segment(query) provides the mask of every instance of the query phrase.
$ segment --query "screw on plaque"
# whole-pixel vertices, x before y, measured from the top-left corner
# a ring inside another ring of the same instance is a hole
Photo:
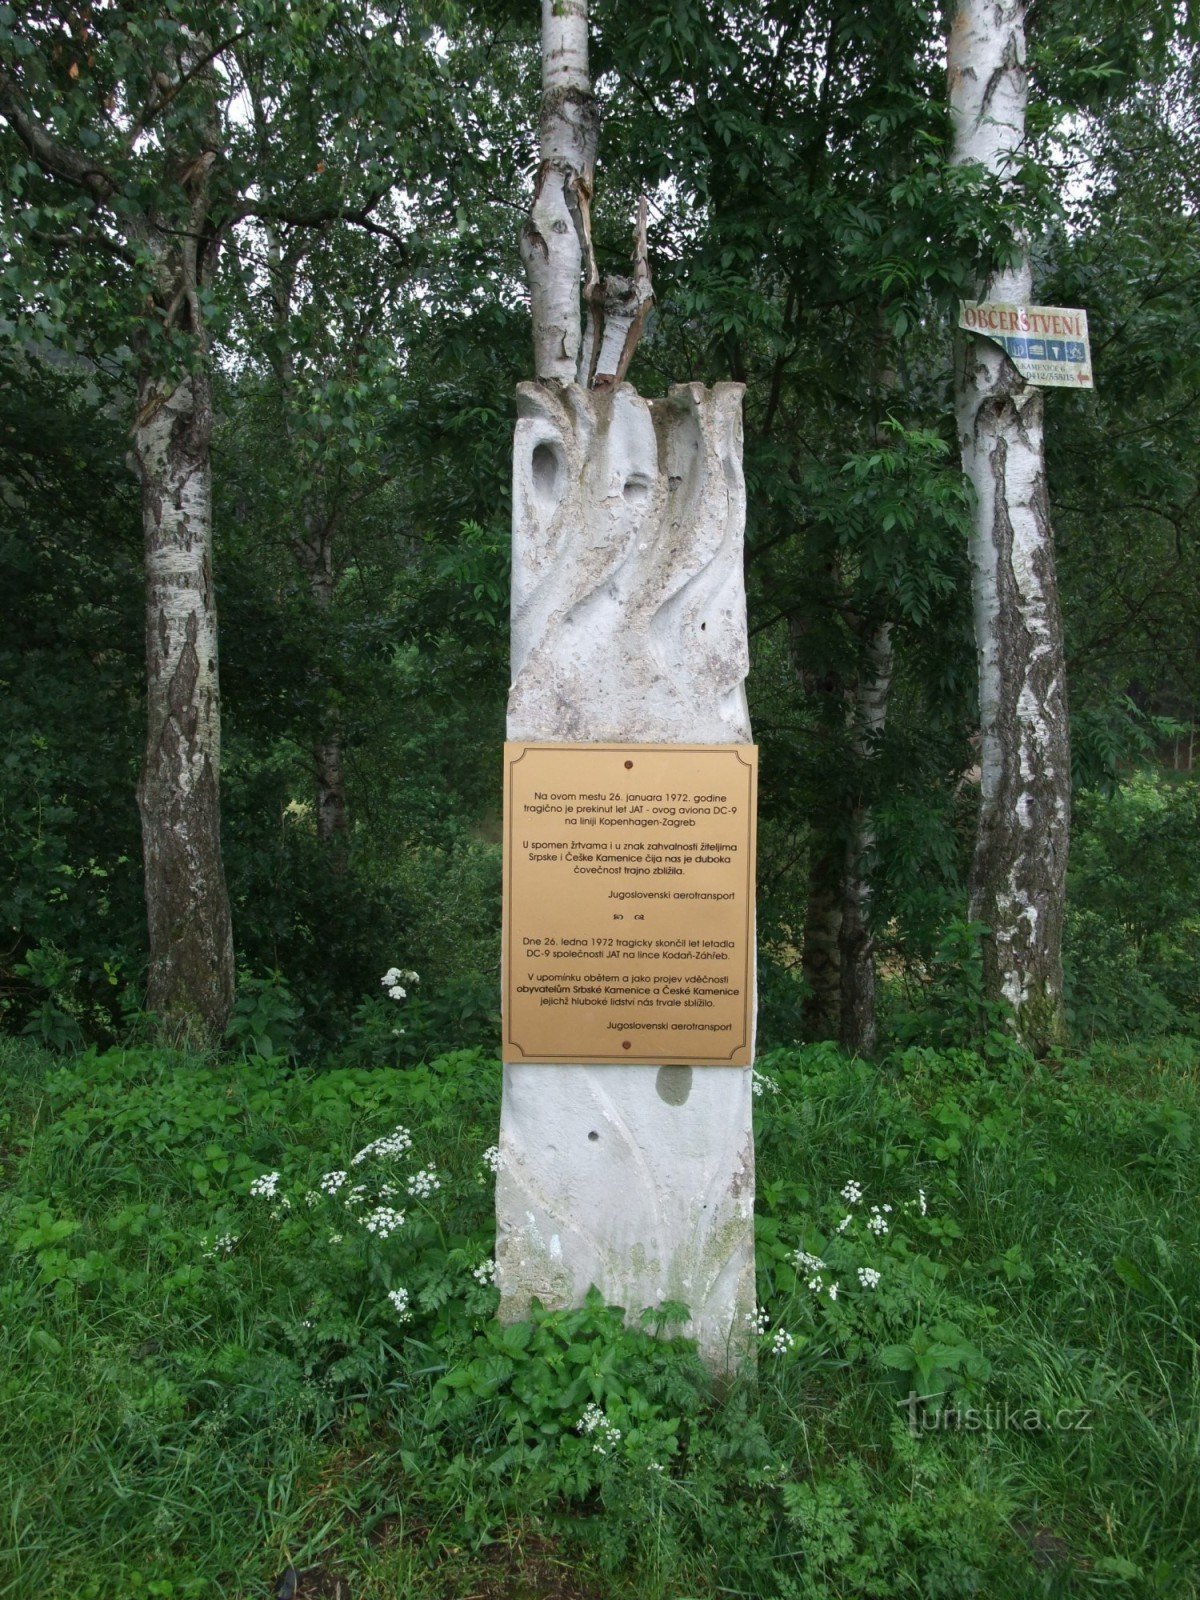
[[[626,760],[624,764],[626,770],[632,769],[633,765],[633,760]]]

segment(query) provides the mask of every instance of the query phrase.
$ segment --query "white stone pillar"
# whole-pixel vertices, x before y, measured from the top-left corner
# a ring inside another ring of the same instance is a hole
[[[530,383],[519,386],[513,485],[512,673],[508,715],[509,740],[555,742],[740,743],[751,740],[744,685],[748,662],[742,555],[745,507],[741,454],[741,384],[678,385],[665,400],[646,402],[628,383],[609,389]],[[693,1316],[686,1328],[714,1371],[727,1370],[745,1350],[754,1303],[752,1069],[552,1064],[505,1066],[497,1191],[497,1273],[503,1318],[525,1317],[533,1296],[552,1308],[579,1304],[592,1284],[632,1317],[666,1299],[686,1302]]]

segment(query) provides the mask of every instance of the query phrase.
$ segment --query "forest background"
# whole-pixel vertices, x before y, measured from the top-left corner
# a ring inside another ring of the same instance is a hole
[[[12,1514],[0,1536],[0,1594],[233,1594],[333,1592],[335,1567],[363,1594],[603,1596],[1195,1592],[1195,1140],[1200,1023],[1200,793],[1194,773],[1200,646],[1199,56],[1187,6],[1029,4],[1030,127],[1019,170],[998,180],[952,166],[942,11],[922,4],[594,4],[591,60],[602,115],[594,233],[602,269],[623,269],[638,196],[647,195],[656,304],[628,377],[647,395],[683,380],[744,381],[751,715],[761,753],[759,1193],[760,1375],[720,1403],[679,1342],[651,1343],[596,1305],[501,1332],[492,1319],[490,1177],[498,1085],[499,763],[508,675],[509,476],[515,383],[531,375],[529,315],[517,245],[537,161],[538,17],[514,0],[394,8],[269,0],[0,4],[0,694],[0,971],[4,1259],[0,1439]],[[980,930],[966,919],[980,756],[965,493],[952,417],[956,305],[1028,239],[1038,303],[1088,309],[1097,389],[1046,393],[1046,450],[1065,634],[1074,792],[1066,939],[1066,1036],[1035,1063],[984,983]],[[221,701],[220,822],[238,985],[213,1001],[217,1040],[189,1051],[152,1007],[138,797],[147,727],[142,470],[164,387],[185,383],[210,444]],[[919,1386],[936,1416],[992,1395],[1102,1419],[1084,1435],[915,1438],[896,1417],[897,1383]],[[338,1183],[360,1156],[406,1196],[403,1228],[351,1231]],[[883,635],[893,658],[885,721],[863,737]],[[864,1183],[891,1227],[835,1224]],[[875,975],[871,1040],[843,972]],[[417,1143],[374,1148],[398,1117]]]
[[[1089,309],[1098,389],[1048,394],[1047,445],[1069,674],[1076,832],[1067,934],[1068,1002],[1075,1038],[1196,1018],[1195,911],[1188,868],[1198,658],[1195,64],[1178,18],[1033,8],[1031,132],[1019,182],[970,180],[948,165],[943,41],[936,15],[923,7],[735,10],[678,4],[593,17],[603,139],[595,225],[601,263],[624,261],[636,196],[648,193],[657,306],[630,376],[646,394],[686,379],[745,381],[752,712],[764,763],[760,919],[764,1040],[838,1036],[837,938],[846,844],[863,806],[873,813],[871,937],[884,974],[884,1035],[928,1036],[928,1011],[971,980],[965,882],[979,781],[965,496],[954,446],[950,382],[956,301],[1029,228],[1039,302]],[[511,395],[529,369],[527,313],[515,246],[534,157],[537,43],[522,7],[409,12],[386,31],[346,9],[293,8],[268,47],[268,15],[167,10],[105,41],[46,18],[42,74],[69,132],[94,139],[97,95],[133,92],[120,74],[193,22],[228,39],[218,119],[220,253],[204,286],[204,361],[213,371],[214,577],[220,626],[222,835],[245,1022],[275,1010],[272,1050],[393,1049],[379,977],[393,965],[421,973],[400,1048],[413,1053],[492,1037],[498,958],[497,755],[506,683]],[[114,1036],[143,1005],[146,947],[136,792],[144,735],[141,534],[130,434],[139,352],[155,331],[138,300],[139,273],[94,223],[99,203],[47,178],[9,130],[1,387],[4,741],[0,788],[5,1025],[61,1043]],[[863,740],[853,712],[881,626],[889,627],[896,669],[884,727]],[[168,185],[191,129],[166,123],[129,157],[137,182]],[[166,362],[199,359],[180,335]]]

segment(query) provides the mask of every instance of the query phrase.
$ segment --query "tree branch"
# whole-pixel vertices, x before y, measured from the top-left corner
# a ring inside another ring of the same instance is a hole
[[[341,206],[320,207],[309,210],[290,208],[286,205],[269,203],[239,206],[230,219],[234,223],[252,218],[265,223],[315,228],[334,222],[343,221],[358,227],[371,234],[388,239],[407,257],[411,241],[375,219],[369,214],[384,196],[380,192],[359,207]]]
[[[160,98],[148,104],[133,125],[126,138],[131,150],[138,136],[150,128],[155,120],[170,104],[182,89],[215,60],[218,56],[238,43],[247,35],[248,30],[242,29],[208,51],[176,79],[170,85]]]
[[[52,135],[24,104],[25,97],[7,73],[0,67],[0,113],[10,124],[23,144],[44,172],[92,195],[103,204],[119,192],[120,185],[104,167],[69,148]]]

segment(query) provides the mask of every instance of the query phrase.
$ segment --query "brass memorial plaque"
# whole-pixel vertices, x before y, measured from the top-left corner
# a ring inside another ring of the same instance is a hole
[[[751,1061],[757,746],[579,745],[510,743],[505,745],[504,862],[503,1058],[504,1062],[745,1066]]]

